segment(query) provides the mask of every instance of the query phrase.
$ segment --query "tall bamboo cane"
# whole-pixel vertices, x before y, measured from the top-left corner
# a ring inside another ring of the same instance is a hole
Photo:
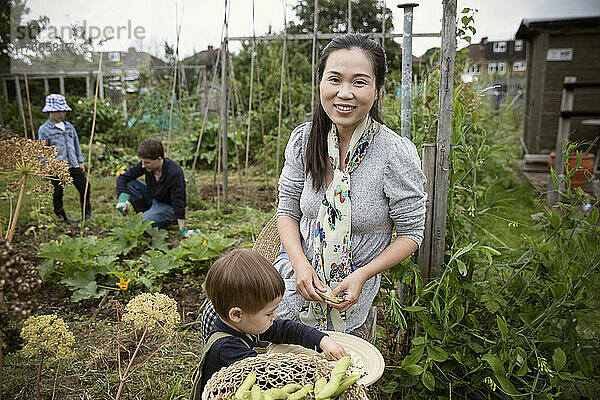
[[[101,77],[103,54],[104,53],[100,52],[100,56],[98,69],[96,86],[94,98],[94,110],[93,115],[92,126],[89,143],[88,154],[88,165],[86,173],[86,182],[84,192],[82,219],[80,237],[83,237],[85,227],[86,215],[86,208],[87,198],[89,190],[90,184],[91,161],[92,155],[93,141],[95,130],[97,110],[97,104],[99,88],[101,83]]]

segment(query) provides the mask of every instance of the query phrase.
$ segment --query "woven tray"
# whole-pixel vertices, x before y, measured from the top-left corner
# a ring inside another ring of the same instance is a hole
[[[328,376],[333,367],[333,363],[307,355],[299,354],[286,354],[277,353],[273,354],[263,354],[238,361],[227,367],[220,370],[211,377],[205,386],[202,396],[202,400],[223,400],[232,398],[235,392],[250,371],[255,371],[257,375],[256,383],[263,390],[275,387],[280,387],[288,383],[313,383],[322,376]],[[355,400],[368,400],[364,387],[353,383],[338,399]]]

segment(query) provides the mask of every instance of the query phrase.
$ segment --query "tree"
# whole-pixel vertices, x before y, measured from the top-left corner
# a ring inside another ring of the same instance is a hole
[[[352,26],[353,32],[368,34],[372,33],[381,32],[384,14],[386,18],[385,30],[388,34],[394,31],[393,19],[391,9],[385,7],[385,15],[379,0],[351,0]],[[318,31],[322,33],[343,33],[348,31],[348,0],[319,0],[318,7]],[[314,21],[314,0],[300,0],[293,8],[299,21],[293,21],[288,24],[288,33],[312,33]],[[395,68],[401,65],[401,46],[391,38],[385,40],[385,48],[387,55],[389,68]],[[309,55],[312,47],[309,40],[296,44]],[[328,41],[324,40],[319,43],[318,54]]]
[[[384,13],[379,1],[374,0],[351,1],[352,23],[352,28],[354,32],[365,33],[381,32]],[[340,33],[347,32],[348,0],[320,0],[318,6],[318,31],[322,33]],[[314,0],[300,0],[293,8],[300,22],[290,22],[288,29],[291,33],[312,33],[314,21]],[[387,16],[386,25],[386,32],[393,32],[393,26],[392,13],[390,9],[385,7],[385,15]]]

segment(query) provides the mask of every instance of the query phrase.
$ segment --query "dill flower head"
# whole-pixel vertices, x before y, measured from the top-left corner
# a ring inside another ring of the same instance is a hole
[[[25,321],[21,332],[21,336],[26,343],[22,350],[23,355],[27,357],[39,356],[42,351],[53,354],[59,359],[72,358],[74,354],[71,348],[75,342],[74,336],[63,319],[55,315],[43,315],[39,316],[31,316]]]
[[[0,154],[4,155],[0,159],[0,174],[4,174],[10,178],[19,178],[23,176],[38,176],[46,178],[55,177],[63,184],[71,183],[71,179],[68,169],[68,164],[66,160],[60,160],[56,159],[59,150],[53,146],[46,146],[46,141],[29,139],[21,137],[6,137],[8,135],[4,133],[5,138],[0,139]]]
[[[129,301],[125,309],[125,313],[123,316],[123,321],[133,323],[136,329],[142,329],[147,328],[150,330],[157,326],[161,327],[166,331],[172,331],[175,325],[180,322],[180,316],[177,311],[177,304],[175,300],[166,295],[159,293],[152,294],[150,293],[142,293]]]

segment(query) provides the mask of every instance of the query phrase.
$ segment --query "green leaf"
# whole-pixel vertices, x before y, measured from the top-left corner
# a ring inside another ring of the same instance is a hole
[[[435,391],[435,379],[433,374],[429,371],[425,371],[422,376],[421,378],[424,386],[431,391]]]
[[[448,359],[448,355],[446,351],[440,347],[433,345],[428,345],[427,348],[427,352],[430,358],[437,362],[442,362]]]
[[[600,210],[596,207],[595,207],[590,214],[590,223],[595,224],[596,224],[599,222]]]
[[[554,366],[557,371],[561,371],[564,366],[565,366],[566,362],[566,355],[564,351],[559,347],[557,347],[554,352],[553,356],[553,360]]]
[[[530,316],[528,314],[524,313],[519,313],[518,315],[521,320],[531,329],[533,329],[532,325],[532,320]]]
[[[95,297],[99,297],[103,295],[104,291],[103,290],[101,295],[97,293],[97,285],[95,281],[91,281],[86,285],[78,289],[72,294],[71,299],[72,302],[78,302],[81,300],[87,299]]]
[[[54,261],[52,260],[46,260],[37,265],[37,269],[40,276],[42,280],[44,280],[55,270],[54,265]]]
[[[145,231],[151,235],[151,244],[152,248],[161,250],[168,251],[168,244],[166,240],[168,233],[166,230],[153,227],[150,227]]]
[[[414,338],[411,340],[412,345],[415,346],[424,345],[425,343],[425,337],[423,336],[419,336]]]
[[[559,186],[559,182],[557,174],[554,168],[555,167],[551,167],[551,175],[553,183],[555,189],[558,189]]]
[[[447,265],[451,265],[452,261],[459,258],[462,255],[472,250],[477,243],[478,242],[473,242],[475,243],[470,243],[470,244],[459,249],[453,253]]]
[[[90,283],[94,282],[95,285],[96,270],[89,270],[84,272],[76,272],[71,276],[63,279],[60,283],[67,285],[73,290],[83,288],[88,288]]]
[[[499,315],[497,315],[497,325],[501,335],[503,341],[506,341],[508,330],[507,325],[503,317]]]
[[[420,366],[415,364],[409,364],[405,366],[403,364],[402,368],[407,371],[407,373],[413,376],[417,376],[423,373],[424,369]]]
[[[425,311],[427,310],[426,307],[420,306],[409,306],[407,307],[403,307],[403,310],[409,312],[416,312]]]
[[[486,353],[482,358],[482,360],[487,362],[497,378],[504,377],[505,377],[506,374],[504,366],[500,359],[496,355],[491,353]]]
[[[489,185],[484,194],[484,196],[485,202],[487,207],[491,207],[493,206],[496,199],[496,195],[495,186],[493,185]]]
[[[519,395],[519,393],[514,386],[507,377],[504,376],[500,377],[496,375],[496,379],[497,379],[499,384],[503,391],[510,395]]]
[[[456,261],[458,268],[459,272],[462,276],[466,276],[467,274],[467,267],[465,263],[462,260],[458,259]]]
[[[424,345],[420,345],[415,347],[409,352],[409,354],[403,359],[402,364],[401,364],[403,368],[408,365],[413,364],[417,364],[421,359],[424,353],[425,347]]]
[[[526,360],[524,360],[519,369],[515,374],[516,376],[520,377],[525,376],[528,371],[528,368]]]
[[[482,245],[481,248],[484,249],[497,256],[499,256],[502,254],[499,251],[489,246]]]

